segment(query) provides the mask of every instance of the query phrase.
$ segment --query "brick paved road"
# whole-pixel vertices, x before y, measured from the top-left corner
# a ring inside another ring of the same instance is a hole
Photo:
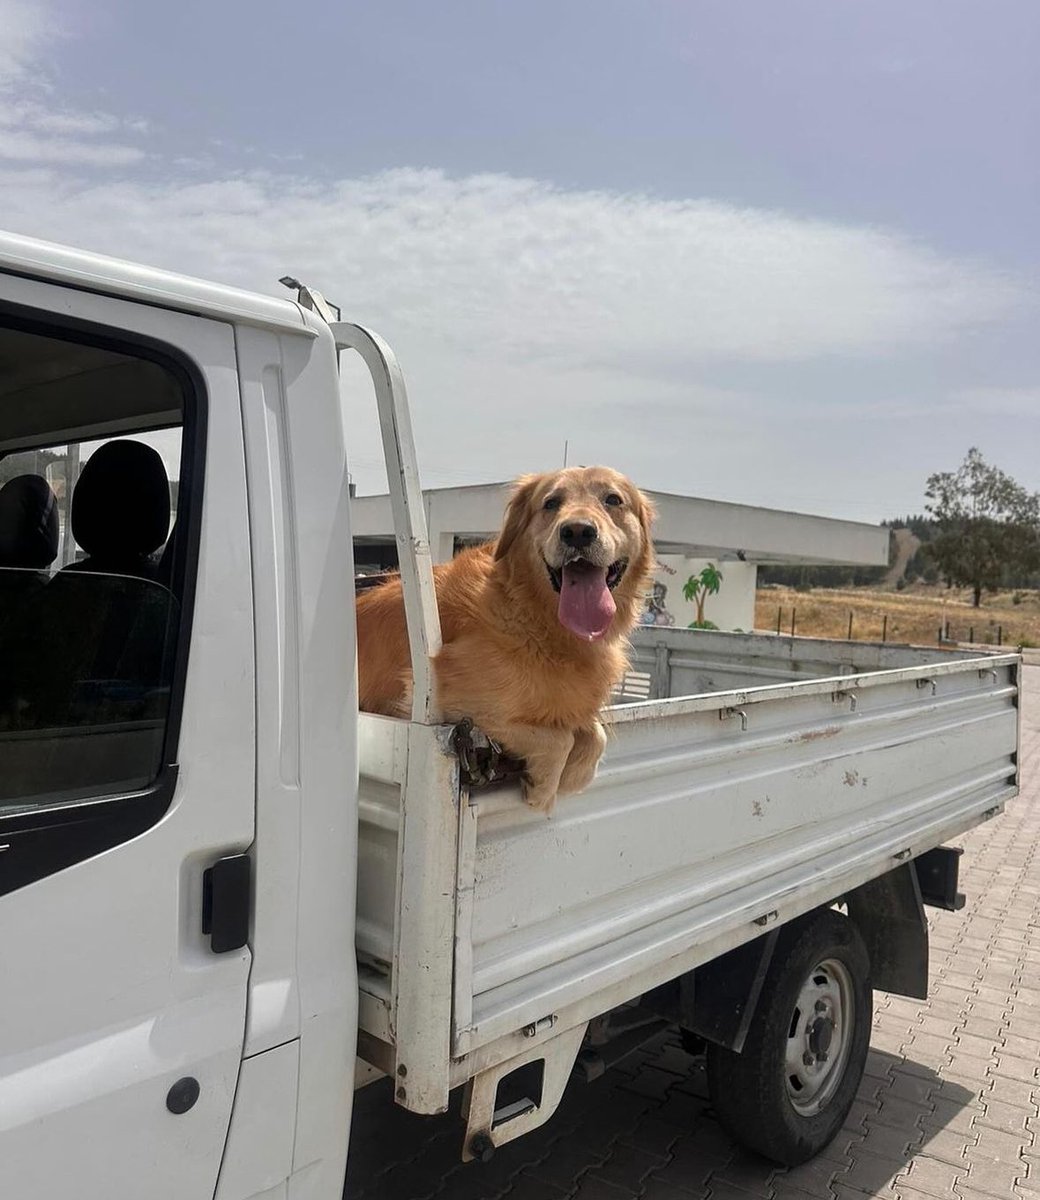
[[[458,1096],[448,1117],[419,1119],[392,1105],[386,1080],[357,1095],[346,1193],[349,1200],[492,1200],[503,1195],[513,1200],[753,1200],[863,1200],[867,1196],[905,1200],[1040,1200],[1040,693],[1040,668],[1029,668],[1023,724],[1023,789],[1004,815],[964,838],[961,880],[969,904],[960,914],[930,911],[933,986],[927,1003],[878,993],[868,1073],[843,1133],[816,1161],[787,1172],[739,1150],[722,1132],[710,1110],[702,1067],[669,1035],[590,1085],[573,1084],[556,1115],[544,1128],[499,1151],[490,1164],[459,1164]]]

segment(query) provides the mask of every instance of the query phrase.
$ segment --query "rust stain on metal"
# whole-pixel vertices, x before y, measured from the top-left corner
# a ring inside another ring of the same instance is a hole
[[[810,743],[822,739],[837,735],[841,731],[841,727],[836,725],[817,729],[808,730],[797,734],[788,739],[793,744],[803,743]]]

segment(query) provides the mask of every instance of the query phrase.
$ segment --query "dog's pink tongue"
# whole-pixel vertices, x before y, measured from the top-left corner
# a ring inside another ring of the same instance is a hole
[[[576,561],[562,567],[562,580],[558,610],[558,619],[563,626],[584,640],[592,641],[602,637],[608,628],[616,610],[615,602],[607,586],[605,570],[583,561]]]

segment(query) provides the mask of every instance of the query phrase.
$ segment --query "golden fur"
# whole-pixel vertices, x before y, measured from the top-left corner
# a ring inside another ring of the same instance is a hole
[[[511,755],[525,761],[525,800],[535,808],[550,809],[557,795],[581,790],[592,781],[606,738],[597,716],[627,664],[627,637],[637,620],[653,564],[650,503],[628,479],[607,468],[592,466],[523,477],[516,483],[497,542],[466,550],[434,570],[444,646],[433,660],[437,708],[446,721],[468,717]],[[357,601],[360,704],[362,710],[396,716],[408,715],[411,677],[401,581],[398,577],[361,593]],[[577,522],[595,525],[598,537],[580,556],[601,567],[627,559],[627,567],[612,593],[617,610],[598,640],[585,640],[561,624],[557,611],[560,600],[547,568],[561,568],[568,555],[560,530]]]

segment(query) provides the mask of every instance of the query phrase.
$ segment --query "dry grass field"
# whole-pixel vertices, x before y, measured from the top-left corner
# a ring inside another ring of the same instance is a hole
[[[814,589],[803,592],[780,586],[759,587],[756,600],[756,629],[775,632],[779,608],[782,632],[790,633],[793,609],[796,634],[843,639],[848,636],[850,612],[853,623],[852,637],[856,640],[880,641],[886,614],[888,641],[935,645],[945,615],[951,639],[966,642],[972,632],[976,643],[996,644],[1001,629],[1004,646],[1040,646],[1040,591],[1004,592],[984,597],[980,609],[972,608],[970,591],[918,584],[901,591],[862,589]]]

